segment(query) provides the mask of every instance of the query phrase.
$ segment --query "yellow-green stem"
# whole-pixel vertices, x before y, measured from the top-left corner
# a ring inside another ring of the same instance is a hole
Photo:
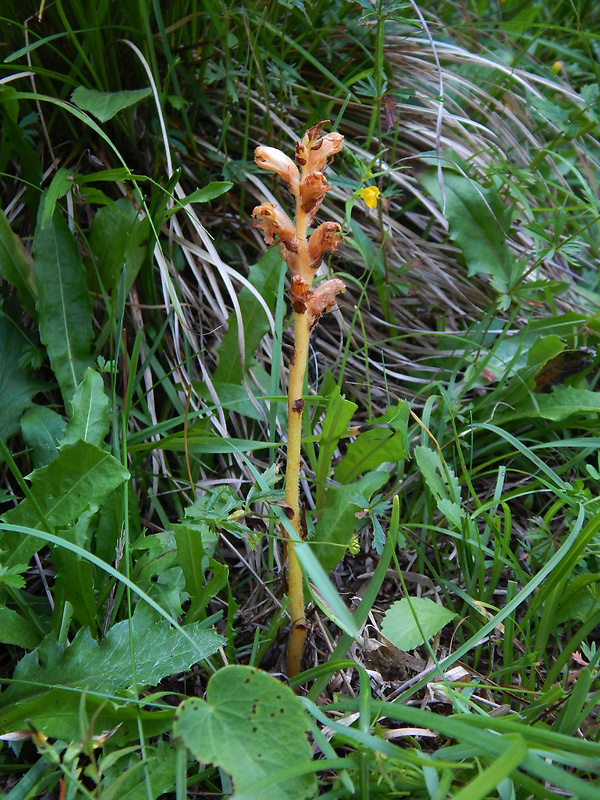
[[[292,524],[301,538],[304,534],[301,523],[299,503],[299,478],[300,472],[303,400],[303,388],[308,352],[310,330],[306,313],[295,312],[295,349],[289,371],[288,402],[288,432],[285,501],[290,510]],[[303,590],[303,577],[296,553],[294,543],[289,537],[287,542],[288,564],[288,593],[291,630],[288,646],[287,663],[287,677],[293,677],[301,671],[301,661],[307,629],[306,625]],[[299,274],[311,283],[312,279],[306,237],[307,221],[298,196],[296,210],[296,232],[299,245],[298,256]]]

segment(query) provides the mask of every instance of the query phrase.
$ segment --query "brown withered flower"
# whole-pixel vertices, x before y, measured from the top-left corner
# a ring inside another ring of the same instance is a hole
[[[286,249],[294,253],[298,252],[298,243],[295,226],[285,213],[274,204],[265,202],[253,209],[252,216],[254,220],[254,227],[260,229],[263,233],[266,244],[271,245],[275,242],[274,238],[275,234],[279,238]]]
[[[321,130],[324,123],[329,121],[325,120],[308,130],[301,141],[297,143],[295,158],[297,164],[303,168],[303,174],[324,171],[330,157],[341,151],[343,144],[343,136],[335,132],[321,136]]]
[[[319,285],[312,293],[306,304],[306,311],[309,318],[309,323],[311,330],[317,323],[322,314],[331,311],[335,304],[337,295],[345,291],[346,287],[343,281],[337,278],[333,278]]]
[[[302,210],[306,213],[309,224],[314,218],[325,197],[326,192],[332,188],[327,182],[324,176],[321,172],[312,172],[302,179],[299,185],[300,198]]]
[[[333,222],[325,222],[318,226],[310,237],[308,244],[308,249],[311,269],[317,269],[321,262],[323,254],[328,251],[336,251],[338,245],[343,239],[340,224]]]
[[[289,291],[289,295],[292,306],[296,314],[304,314],[307,309],[307,305],[311,300],[313,293],[310,282],[298,275],[293,275]]]

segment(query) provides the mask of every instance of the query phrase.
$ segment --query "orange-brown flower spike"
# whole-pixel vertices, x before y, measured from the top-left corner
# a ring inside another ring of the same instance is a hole
[[[267,244],[274,244],[276,236],[281,241],[281,255],[292,271],[289,295],[294,311],[294,352],[289,366],[288,385],[288,426],[285,501],[286,514],[297,536],[291,535],[286,526],[283,531],[287,564],[289,611],[291,626],[287,658],[287,674],[291,678],[301,670],[303,649],[308,625],[305,616],[303,574],[295,551],[296,541],[303,539],[306,533],[306,523],[299,495],[302,440],[302,421],[305,402],[303,394],[310,333],[322,315],[334,307],[337,295],[346,288],[340,279],[331,279],[312,290],[314,273],[326,251],[335,250],[342,239],[341,226],[333,222],[322,223],[309,237],[309,230],[327,192],[331,189],[323,174],[328,162],[343,147],[343,137],[335,132],[321,136],[322,121],[308,131],[296,146],[296,164],[276,148],[259,146],[255,152],[255,160],[259,167],[276,172],[287,184],[295,199],[295,218],[293,223],[275,204],[263,203],[253,210],[254,225],[262,231]]]
[[[292,193],[296,194],[298,188],[299,178],[299,172],[297,167],[291,159],[278,149],[266,146],[260,146],[255,149],[255,162],[260,168],[276,172],[288,185]]]

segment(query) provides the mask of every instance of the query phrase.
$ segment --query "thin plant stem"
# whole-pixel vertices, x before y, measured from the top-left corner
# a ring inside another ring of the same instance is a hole
[[[288,434],[285,489],[285,502],[293,514],[291,521],[300,538],[304,538],[299,502],[299,486],[301,451],[302,421],[304,402],[302,395],[307,361],[310,330],[307,324],[306,309],[301,313],[295,312],[295,339],[293,357],[289,369],[288,404]],[[292,678],[301,671],[301,661],[307,629],[305,614],[302,571],[295,551],[295,542],[288,538],[287,543],[288,567],[288,592],[291,627],[287,657],[287,675]],[[306,239],[307,222],[306,215],[302,210],[299,192],[296,201],[296,230],[298,241],[298,273],[312,285],[312,271],[309,266],[308,246]]]

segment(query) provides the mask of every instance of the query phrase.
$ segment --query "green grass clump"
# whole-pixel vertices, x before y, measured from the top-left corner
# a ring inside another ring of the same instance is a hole
[[[598,86],[595,3],[436,5],[423,8],[401,3],[84,3],[60,0],[27,19],[19,2],[2,8],[0,282],[0,450],[3,479],[0,542],[0,785],[7,797],[179,798],[199,794],[289,798],[596,798],[599,783],[597,630],[600,623],[598,314]],[[346,289],[308,344],[306,373],[289,368],[294,343],[287,288],[298,310],[299,268],[284,225],[265,231],[288,250],[287,266],[252,225],[251,212],[265,230],[265,209],[287,208],[293,175],[273,182],[253,153],[290,152],[298,139],[327,118],[345,140],[325,178],[313,227],[340,236],[333,279],[324,247],[309,265],[317,287],[343,280]],[[284,532],[291,504],[297,530],[295,582],[307,601],[298,614],[285,581]],[[288,625],[305,618],[302,668],[283,680]],[[294,505],[282,485],[286,440],[295,448]],[[287,435],[287,389],[295,405],[296,431]]]

